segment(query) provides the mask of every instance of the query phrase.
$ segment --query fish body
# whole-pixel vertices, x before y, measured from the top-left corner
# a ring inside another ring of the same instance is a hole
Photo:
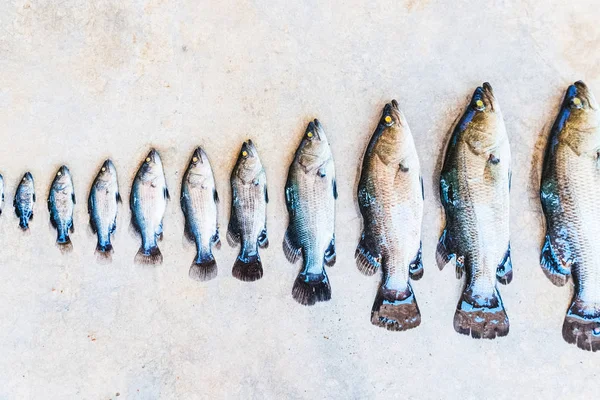
[[[260,279],[264,273],[258,247],[265,248],[269,245],[266,227],[266,209],[268,201],[268,197],[265,172],[255,147],[250,139],[243,144],[237,161],[230,178],[232,197],[231,212],[227,237],[231,245],[241,244],[240,252],[237,257],[232,270],[233,276],[243,281],[254,281]]]
[[[97,235],[97,241],[96,252],[100,258],[110,258],[113,248],[111,241],[111,236],[114,232],[116,228],[116,221],[118,209],[118,205],[121,201],[121,198],[118,187],[118,182],[116,169],[111,160],[105,160],[92,185],[88,198],[88,206],[89,222],[93,232]]]
[[[49,196],[47,201],[50,214],[50,222],[57,232],[57,244],[64,250],[70,250],[72,246],[69,233],[74,231],[73,218],[74,207],[76,203],[76,198],[71,174],[68,168],[64,165],[59,168],[51,185]]]
[[[152,149],[141,165],[134,179],[130,196],[130,207],[132,215],[132,225],[141,238],[141,246],[135,257],[135,263],[150,265],[162,263],[163,258],[158,245],[158,240],[163,236],[163,219],[169,195],[161,159],[158,152]]]
[[[597,248],[600,232],[600,108],[594,96],[585,84],[579,80],[568,88],[548,141],[541,180],[541,201],[546,221],[546,233],[541,255],[541,266],[547,277],[557,286],[563,286],[571,276],[575,287],[573,298],[564,320],[562,333],[565,340],[585,350],[596,351],[600,349],[600,253]]]
[[[18,186],[15,195],[13,203],[15,213],[19,219],[19,225],[22,230],[27,230],[29,227],[29,222],[33,217],[34,204],[36,200],[36,197],[34,184],[34,180],[30,172],[25,173]]]
[[[218,203],[219,199],[215,184],[213,172],[207,155],[202,148],[197,148],[193,154],[183,178],[180,201],[185,220],[185,236],[196,245],[196,256],[190,268],[189,273],[190,278],[201,281],[206,281],[215,278],[218,272],[216,262],[212,253],[212,245],[220,247],[220,239],[218,229]]]
[[[440,180],[440,194],[446,217],[446,225],[437,247],[437,263],[441,270],[450,259],[455,258],[457,279],[466,273],[466,286],[458,304],[454,319],[454,327],[457,332],[477,338],[492,338],[508,335],[509,321],[496,282],[507,284],[512,280],[512,265],[510,253],[509,226],[509,195],[511,175],[510,165],[511,157],[508,139],[501,111],[488,82],[475,90],[470,104],[455,128],[447,148]]]
[[[335,203],[337,192],[334,163],[329,143],[320,122],[316,119],[310,122],[289,169],[285,190],[286,203],[289,216],[289,223],[283,243],[284,252],[289,261],[293,263],[302,255],[303,266],[293,286],[292,297],[302,305],[313,305],[317,302],[330,300],[331,296],[330,282],[325,270],[325,265],[332,266],[335,262]]]
[[[412,135],[409,126],[396,101],[394,100],[383,108],[382,116],[365,153],[358,189],[358,201],[363,220],[363,233],[355,254],[359,270],[367,275],[374,275],[381,266],[383,270],[383,281],[378,291],[372,310],[371,320],[373,324],[391,330],[400,331],[416,327],[420,324],[421,316],[409,279],[417,280],[423,276],[423,267],[421,259],[421,229],[424,197],[419,161]]]

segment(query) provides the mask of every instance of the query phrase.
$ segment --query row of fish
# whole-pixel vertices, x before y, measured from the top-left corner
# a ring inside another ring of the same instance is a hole
[[[496,282],[510,284],[513,276],[509,230],[509,195],[511,183],[511,156],[508,138],[500,106],[488,82],[477,89],[450,137],[440,178],[440,195],[445,214],[445,226],[437,246],[436,260],[440,270],[453,259],[457,278],[467,277],[454,317],[454,328],[458,333],[489,339],[509,334],[509,320]],[[547,227],[541,258],[542,269],[553,283],[562,287],[571,276],[576,290],[563,325],[563,338],[583,349],[597,351],[600,347],[600,254],[594,247],[600,237],[600,113],[596,99],[582,81],[569,86],[547,145],[541,184],[541,200]],[[370,276],[381,270],[383,277],[372,308],[371,323],[398,332],[419,326],[421,316],[411,282],[423,276],[421,233],[424,193],[419,160],[410,128],[395,99],[386,105],[364,155],[357,196],[364,227],[355,255],[359,271]],[[290,220],[283,241],[284,254],[292,264],[302,258],[302,267],[291,289],[294,300],[308,306],[331,298],[331,286],[325,267],[335,265],[335,201],[338,196],[332,152],[320,121],[310,121],[289,169],[284,195]],[[255,281],[264,275],[259,250],[269,245],[266,224],[268,196],[265,172],[253,142],[249,140],[243,144],[230,179],[232,198],[227,240],[233,246],[241,246],[231,274],[242,281]],[[220,246],[217,203],[219,199],[210,162],[202,148],[195,149],[182,180],[180,200],[185,220],[185,236],[196,245],[197,253],[189,270],[190,277],[203,281],[216,277],[217,267],[211,248]],[[134,261],[141,264],[160,264],[163,258],[157,243],[163,236],[162,220],[169,196],[160,155],[154,149],[146,156],[133,181],[130,197],[131,221],[142,242]],[[115,230],[120,198],[115,166],[107,159],[95,179],[88,198],[90,224],[98,239],[97,253],[101,259],[111,259],[111,235]],[[57,243],[66,250],[72,245],[68,234],[73,231],[73,211],[76,200],[69,168],[62,166],[55,175],[48,199],[51,223],[57,232]],[[22,229],[27,229],[36,199],[32,175],[26,172],[17,189],[13,205]]]

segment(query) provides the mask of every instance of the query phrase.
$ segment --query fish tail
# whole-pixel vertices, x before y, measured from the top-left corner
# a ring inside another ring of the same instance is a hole
[[[194,261],[190,267],[189,274],[189,278],[200,281],[207,281],[211,280],[216,277],[218,272],[217,265],[212,252],[208,252],[205,254],[201,252],[198,252]]]
[[[253,255],[249,256],[243,256],[241,252],[236,259],[232,269],[232,275],[236,278],[242,281],[249,282],[255,281],[262,278],[263,274],[263,270],[262,263],[258,254]]]
[[[19,222],[19,227],[24,231],[28,229],[29,227],[29,222],[27,217],[25,216],[21,216]]]
[[[313,305],[317,302],[327,301],[331,299],[331,289],[328,277],[324,269],[319,273],[300,272],[297,277],[293,286],[292,293],[293,298],[299,303],[303,305]]]
[[[113,246],[110,242],[105,244],[98,242],[96,248],[95,252],[97,259],[100,263],[108,263],[112,261]]]
[[[163,257],[161,252],[157,245],[147,250],[142,246],[138,251],[134,259],[135,264],[148,265],[160,265],[163,261]]]
[[[58,231],[57,239],[56,243],[62,253],[67,253],[72,251],[73,247],[71,240],[67,231],[64,232]]]
[[[371,319],[372,324],[386,329],[392,331],[404,331],[419,326],[421,322],[421,316],[419,308],[411,286],[408,284],[405,290],[399,291],[381,287],[379,289],[372,308]]]
[[[564,320],[562,332],[564,340],[569,343],[575,344],[581,349],[594,352],[600,350],[600,304],[585,302],[576,292],[573,297],[571,305],[568,310]]]
[[[494,293],[490,295],[481,295],[474,292],[471,286],[467,286],[460,298],[454,318],[454,327],[457,332],[462,334],[469,335],[477,339],[482,338],[491,339],[508,335],[509,330],[509,320],[505,310],[498,290],[494,288]]]

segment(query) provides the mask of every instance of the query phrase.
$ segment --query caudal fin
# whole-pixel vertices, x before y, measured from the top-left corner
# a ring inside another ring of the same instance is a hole
[[[321,274],[305,273],[301,272],[296,279],[292,291],[293,298],[299,303],[303,305],[313,305],[317,302],[328,301],[331,299],[331,289],[327,274],[326,274],[324,269]]]
[[[208,281],[214,279],[217,275],[218,271],[216,262],[213,255],[209,253],[210,254],[204,255],[197,254],[196,258],[190,267],[189,274],[189,278],[200,281]]]
[[[56,243],[61,253],[68,253],[72,251],[73,250],[73,246],[70,238],[68,234],[63,234],[62,236],[59,232]]]
[[[143,265],[160,265],[163,261],[163,257],[161,252],[159,248],[156,246],[146,251],[142,246],[139,250],[134,259],[135,263]]]
[[[499,292],[496,289],[493,295],[488,296],[484,296],[473,293],[472,289],[467,287],[460,298],[454,318],[454,327],[457,332],[462,334],[469,335],[477,339],[482,338],[491,339],[508,335],[509,330],[509,320],[504,308]]]
[[[562,331],[564,340],[569,343],[575,344],[581,349],[594,352],[600,350],[600,305],[586,303],[575,294],[565,318]]]
[[[406,290],[402,291],[391,290],[386,288],[380,287],[374,302],[371,315],[371,320],[372,324],[386,329],[392,331],[404,331],[419,326],[421,322],[421,315],[414,294],[410,285],[408,285]]]
[[[249,282],[255,281],[262,278],[263,274],[263,270],[261,261],[259,256],[255,254],[255,256],[240,258],[240,256],[237,257],[232,270],[232,275],[236,278],[242,281]]]
[[[98,262],[102,264],[106,263],[110,263],[112,260],[113,247],[111,243],[110,243],[103,245],[98,242],[96,248],[95,252]]]

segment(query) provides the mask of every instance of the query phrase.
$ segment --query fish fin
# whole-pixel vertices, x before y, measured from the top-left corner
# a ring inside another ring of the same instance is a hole
[[[425,199],[424,196],[424,185],[422,176],[419,176],[421,187],[422,197],[423,201]]]
[[[34,192],[33,197],[33,202],[36,202],[36,195]]]
[[[450,236],[447,226],[442,233],[438,242],[436,253],[436,261],[439,269],[442,270],[455,254],[455,250],[454,250],[452,245],[453,241]]]
[[[122,203],[122,199],[120,194],[117,190],[116,195],[116,199],[117,203]]]
[[[360,241],[355,252],[355,257],[357,262],[357,266],[360,272],[369,276],[374,275],[381,266],[381,255],[375,240],[363,230]]]
[[[157,245],[146,251],[141,246],[134,259],[134,263],[142,265],[159,265],[163,263],[163,257],[161,252]]]
[[[297,245],[297,240],[292,232],[293,232],[292,226],[288,226],[285,235],[283,243],[283,247],[284,253],[289,262],[293,264],[297,261],[300,256],[301,252],[301,247]]]
[[[72,233],[74,233],[75,229],[74,228],[74,224],[72,219],[69,224],[69,231]]]
[[[410,284],[409,284],[405,291],[400,292],[380,287],[379,289],[372,308],[371,317],[372,324],[386,329],[392,331],[404,331],[419,326],[421,322],[421,316],[420,311]]]
[[[170,200],[170,194],[168,188],[165,186],[163,190],[164,196],[165,199]]]
[[[325,270],[320,274],[304,273],[302,272],[298,275],[292,289],[292,297],[299,303],[303,305],[313,305],[317,302],[327,301],[331,299],[331,287]]]
[[[57,230],[57,238],[56,243],[62,253],[67,253],[72,251],[73,247],[71,240],[69,236],[68,231],[64,232],[58,232]]]
[[[49,197],[47,200],[47,207],[49,212],[51,212],[52,209],[51,200]]]
[[[28,224],[28,220],[25,215],[23,215],[19,217],[19,227],[24,231],[28,229],[29,228]],[[31,215],[29,219],[32,219],[32,215]]]
[[[410,264],[409,269],[409,275],[412,280],[418,280],[422,278],[424,274],[424,270],[422,260],[422,243],[421,241],[417,254],[414,259]]]
[[[213,191],[213,197],[214,201],[216,204],[219,203],[220,199],[219,198],[218,191],[217,193],[216,187]]]
[[[266,226],[261,232],[259,236],[257,241],[259,247],[264,249],[268,248],[269,244],[269,243]]]
[[[262,265],[260,258],[258,254],[248,257],[243,260],[240,253],[236,259],[232,269],[232,275],[236,278],[242,281],[249,282],[255,281],[262,278],[263,274],[263,270]]]
[[[600,308],[598,304],[588,304],[575,293],[573,297],[571,305],[567,312],[564,320],[562,332],[564,340],[569,343],[575,344],[581,349],[594,352],[600,350]]]
[[[331,267],[335,265],[336,259],[335,237],[335,234],[325,252],[324,257],[324,261],[327,266]]]
[[[337,182],[334,178],[333,183],[333,193],[334,199],[338,199]]]
[[[265,195],[265,202],[268,203],[269,203],[269,199],[267,187],[265,184],[264,197]]]
[[[76,197],[74,191],[71,196],[72,198],[73,204],[76,204]]]
[[[95,252],[97,260],[100,264],[107,264],[111,262],[112,260],[113,247],[111,243],[108,243],[103,245],[98,242],[96,248]]]
[[[570,268],[570,263],[565,266],[562,262],[552,244],[551,236],[547,233],[545,240],[545,242],[542,249],[540,262],[542,269],[549,280],[556,286],[564,286],[567,282],[571,273]]]
[[[211,239],[212,241],[213,246],[215,246],[215,248],[219,249],[221,248],[221,244],[220,235],[218,229],[217,230]]]
[[[229,244],[233,247],[240,243],[241,238],[240,237],[240,231],[237,216],[235,209],[232,204],[230,216],[227,233],[226,237]]]
[[[486,296],[475,294],[469,286],[464,291],[458,303],[454,318],[454,327],[457,332],[462,334],[469,335],[477,339],[482,338],[491,339],[508,335],[509,330],[509,320],[504,308],[502,300],[497,289],[490,295]]]
[[[208,254],[204,254],[198,253],[194,261],[190,267],[189,272],[189,277],[194,280],[201,281],[207,281],[211,280],[217,276],[218,270],[216,262],[213,255],[209,252]]]
[[[511,254],[511,247],[509,242],[508,247],[502,261],[500,263],[497,268],[496,275],[498,282],[505,285],[509,284],[512,280],[513,276],[513,272]]]

